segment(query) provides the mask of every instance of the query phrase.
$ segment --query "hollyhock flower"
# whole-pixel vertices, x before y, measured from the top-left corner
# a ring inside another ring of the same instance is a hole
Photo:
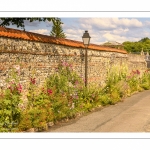
[[[20,70],[20,65],[14,65],[13,67],[15,68],[13,69]]]
[[[54,70],[57,72],[60,70],[57,68]]]
[[[66,64],[66,68],[67,67],[70,65],[66,62],[65,66]]]
[[[19,76],[20,74],[20,65],[15,65],[13,66],[16,71],[18,74]]]
[[[70,65],[66,62],[62,62],[62,66],[66,66],[66,67]]]
[[[75,104],[73,102],[71,108],[74,109],[75,108]]]
[[[20,75],[20,70],[17,71],[18,75]]]
[[[95,96],[95,94],[92,94],[92,98],[96,97]]]
[[[140,71],[138,70],[135,71],[137,72],[135,73],[140,74]]]
[[[25,108],[25,104],[18,104],[18,107],[22,109],[23,111]]]
[[[12,86],[8,86],[8,88],[10,91],[11,93],[13,91],[13,87]]]
[[[74,67],[72,66],[74,65],[70,64],[70,68]]]
[[[22,91],[22,87],[20,83],[17,88],[17,89],[21,94]]]
[[[52,90],[51,89],[47,89],[48,96],[49,95],[53,94],[52,93]]]
[[[136,74],[137,72],[136,71],[132,71],[132,74]]]
[[[15,84],[15,80],[13,79],[12,79],[9,84]]]
[[[75,97],[75,99],[78,99],[79,98],[77,94]]]
[[[36,83],[35,78],[30,78],[30,82],[33,84],[35,84]]]
[[[62,66],[66,66],[66,63],[64,62],[62,62]]]
[[[75,82],[75,86],[76,85],[79,83],[77,79]]]
[[[130,79],[131,79],[132,76],[128,76],[125,78]]]

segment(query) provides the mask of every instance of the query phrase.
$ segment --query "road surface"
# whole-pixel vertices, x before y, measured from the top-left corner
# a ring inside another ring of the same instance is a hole
[[[132,96],[127,98],[122,102],[117,103],[117,104],[106,107],[105,107],[101,110],[94,112],[92,112],[78,119],[76,119],[67,123],[61,124],[58,126],[54,126],[50,128],[48,132],[150,132],[150,90],[147,90],[133,95]]]

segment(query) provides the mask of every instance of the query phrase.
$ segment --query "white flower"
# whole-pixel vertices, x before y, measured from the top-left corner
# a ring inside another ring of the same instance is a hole
[[[75,104],[73,103],[72,102],[72,107],[70,108],[74,109],[75,108]]]
[[[20,70],[20,65],[14,65],[14,67],[13,65],[14,69],[18,70],[16,71]]]

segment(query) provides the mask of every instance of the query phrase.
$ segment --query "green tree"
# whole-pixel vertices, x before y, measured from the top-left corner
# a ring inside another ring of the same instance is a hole
[[[150,52],[150,39],[148,37],[144,37],[146,38],[143,38],[140,40],[136,42],[133,42],[127,41],[123,43],[124,49],[129,52],[141,52],[142,48],[144,52],[148,52],[146,51]]]
[[[147,37],[143,38],[138,42],[146,42],[150,41],[150,39]]]
[[[62,24],[60,19],[58,19],[54,21],[51,32],[50,31],[50,36],[51,36],[59,38],[66,38],[65,32],[64,34],[63,31],[61,24],[62,26],[63,22]]]
[[[10,24],[15,25],[19,28],[20,27],[24,29],[25,31],[25,26],[24,21],[28,20],[30,22],[37,21],[41,22],[41,21],[45,22],[46,21],[52,22],[54,24],[56,22],[58,22],[62,24],[58,18],[0,18],[0,22],[1,20],[0,26],[6,27],[4,26],[8,26],[12,25]]]

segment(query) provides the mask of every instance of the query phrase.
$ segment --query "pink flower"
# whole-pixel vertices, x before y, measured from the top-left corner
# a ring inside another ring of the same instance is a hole
[[[140,71],[138,70],[135,71],[137,72],[135,73],[140,74]]]
[[[65,66],[67,64],[64,62],[62,62],[62,66]]]
[[[127,79],[129,79],[133,76],[127,76]]]
[[[14,89],[12,86],[8,86],[8,88],[10,91],[12,93]]]
[[[66,66],[66,67],[70,65],[66,62],[62,62],[62,66]]]
[[[69,65],[66,61],[66,66],[70,66]]]
[[[75,99],[78,99],[79,98],[77,94],[75,97]]]
[[[77,79],[75,82],[75,86],[76,85],[79,83]]]
[[[35,78],[30,78],[30,82],[33,84],[35,84],[36,83]]]
[[[17,89],[21,94],[22,91],[22,87],[20,83],[17,88]]]
[[[48,96],[49,95],[51,95],[53,93],[51,89],[47,89]]]
[[[15,82],[13,78],[10,82],[10,84],[13,84],[11,85],[15,84]]]
[[[132,71],[132,74],[136,74],[136,71]]]
[[[70,66],[71,69],[73,67],[71,63]]]

